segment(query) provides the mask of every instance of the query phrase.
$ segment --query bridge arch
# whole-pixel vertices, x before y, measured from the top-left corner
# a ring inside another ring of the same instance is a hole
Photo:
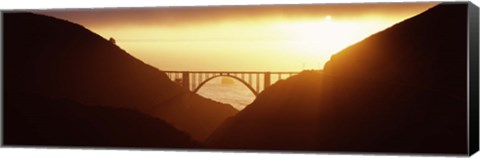
[[[258,92],[248,83],[241,78],[239,78],[239,77],[226,74],[221,74],[219,75],[213,76],[207,79],[202,82],[196,87],[194,88],[193,93],[197,93],[203,86],[203,85],[207,83],[211,80],[215,78],[222,77],[229,77],[235,79],[243,84],[256,96],[258,96]]]

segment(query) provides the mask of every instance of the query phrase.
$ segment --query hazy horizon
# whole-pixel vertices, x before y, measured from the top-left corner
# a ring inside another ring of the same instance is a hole
[[[300,71],[306,69],[321,69],[333,54],[373,34],[420,13],[438,3],[379,3],[377,4],[364,4],[292,5],[227,6],[223,7],[177,7],[100,9],[64,10],[54,10],[36,11],[36,13],[52,16],[80,24],[107,39],[112,37],[116,40],[116,44],[133,56],[161,70],[177,70],[182,71],[191,70],[242,71]]]

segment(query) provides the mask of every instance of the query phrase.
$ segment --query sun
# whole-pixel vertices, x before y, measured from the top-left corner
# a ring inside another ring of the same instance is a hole
[[[325,18],[326,21],[331,21],[332,17],[329,15],[328,14]]]

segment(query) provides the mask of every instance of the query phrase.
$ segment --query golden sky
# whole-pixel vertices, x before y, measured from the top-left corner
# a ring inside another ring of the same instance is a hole
[[[106,38],[114,37],[118,45],[129,53],[143,61],[162,70],[199,70],[222,71],[299,71],[303,69],[321,69],[329,59],[331,55],[377,32],[433,7],[436,3],[369,3],[363,4],[282,5],[233,6],[173,7],[105,9],[59,10],[43,10],[34,12],[56,17],[80,24]]]

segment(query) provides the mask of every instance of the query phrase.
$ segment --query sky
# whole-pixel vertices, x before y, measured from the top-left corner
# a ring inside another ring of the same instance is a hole
[[[190,71],[297,71],[308,69],[322,69],[324,64],[329,60],[330,56],[355,43],[373,34],[420,13],[436,5],[436,3],[369,3],[361,4],[261,5],[235,6],[162,7],[152,8],[120,8],[61,10],[40,10],[34,12],[63,19],[82,25],[107,39],[113,37],[119,46],[135,57],[161,70]]]

